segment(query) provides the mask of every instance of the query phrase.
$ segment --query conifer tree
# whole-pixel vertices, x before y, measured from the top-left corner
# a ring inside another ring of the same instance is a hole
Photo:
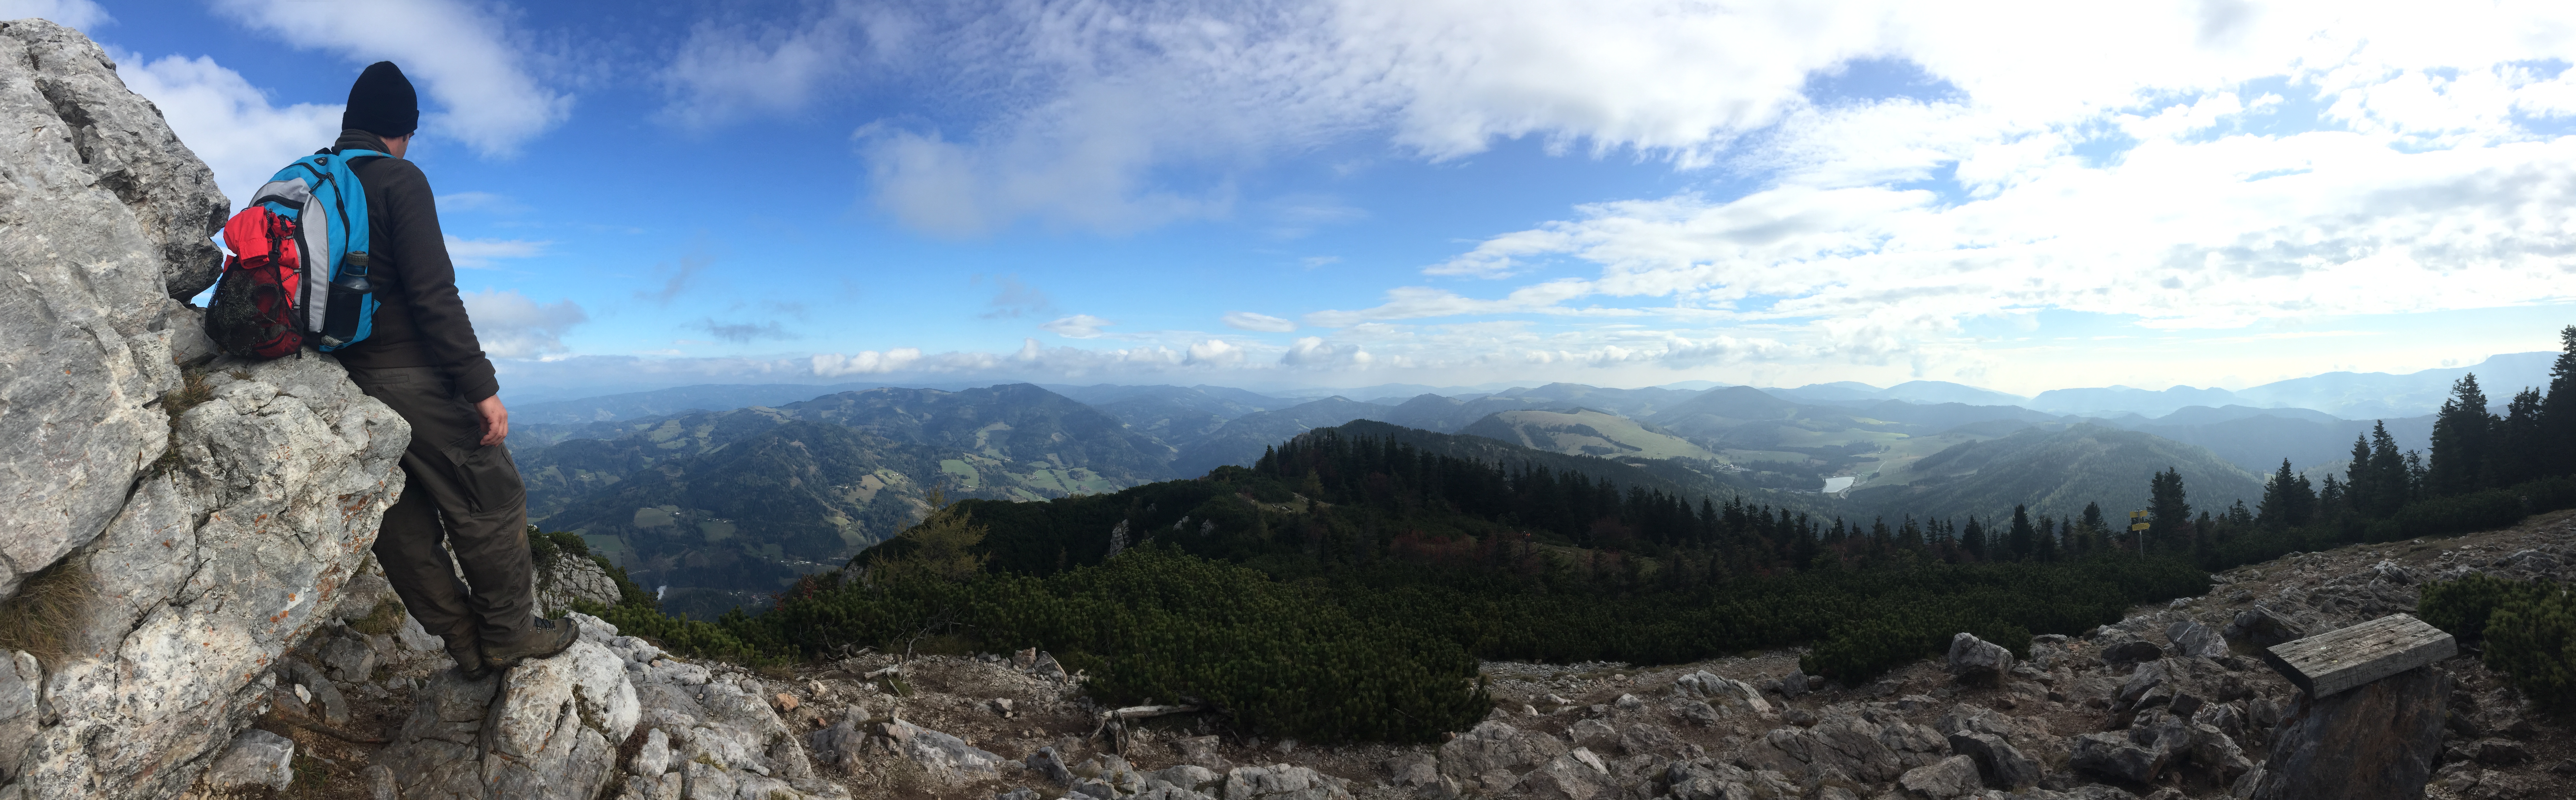
[[[2025,506],[2016,504],[2007,536],[2007,546],[2011,558],[2017,560],[2028,560],[2038,551],[2037,530],[2030,520]]]
[[[2034,557],[2040,562],[2054,562],[2062,559],[2058,520],[2043,516],[2038,520]]]
[[[2442,405],[2435,422],[2424,493],[2427,497],[2463,494],[2487,488],[2494,454],[2492,444],[2501,422],[2488,408],[2488,402],[2473,374],[2465,374],[2453,384],[2451,397]]]
[[[2088,502],[2082,513],[2081,521],[2084,526],[2092,531],[2099,532],[2105,530],[2105,522],[2103,513],[2097,502]]]
[[[2333,475],[2329,474],[2324,477],[2323,484],[2319,491],[2317,508],[2312,516],[2316,519],[2330,520],[2345,512],[2349,504],[2349,496],[2343,483],[2339,482]]]
[[[2167,471],[2155,474],[2151,480],[2150,523],[2149,537],[2155,545],[2171,546],[2184,540],[2192,532],[2191,507],[2188,502],[2183,479],[2177,468],[2169,467]]]
[[[2343,486],[2346,502],[2351,510],[2366,516],[2378,515],[2378,499],[2381,493],[2379,475],[2373,456],[2374,451],[2368,434],[2358,435],[2347,468],[2347,478]]]
[[[1966,526],[1960,538],[1960,547],[1968,555],[1979,561],[1988,560],[1987,537],[1984,528],[1974,515],[1970,515]]]
[[[2511,486],[2542,477],[2546,468],[2547,455],[2541,416],[2543,398],[2537,389],[2525,388],[2513,397],[2498,432],[2493,480],[2494,486]]]
[[[2301,526],[2309,523],[2317,498],[2307,477],[2295,473],[2289,460],[2285,458],[2280,468],[2267,484],[2257,519],[2264,528],[2277,531]]]
[[[2410,499],[2412,479],[2405,455],[2398,450],[2383,421],[2378,421],[2370,435],[2370,452],[2366,474],[2370,480],[2369,505],[2361,509],[2368,515],[2382,518],[2391,516]]]
[[[2576,325],[2569,325],[2561,330],[2562,352],[2553,363],[2550,382],[2537,414],[2542,443],[2541,450],[2547,455],[2541,467],[2545,475],[2562,475],[2576,473]]]

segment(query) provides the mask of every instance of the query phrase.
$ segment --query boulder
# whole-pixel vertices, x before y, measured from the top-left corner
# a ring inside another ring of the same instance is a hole
[[[1268,767],[1247,766],[1228,771],[1224,783],[1223,800],[1350,800],[1348,781],[1314,771],[1310,768],[1276,763]]]
[[[1610,777],[1604,764],[1587,749],[1579,748],[1567,754],[1555,757],[1524,776],[1514,787],[1519,793],[1537,800],[1591,800],[1618,796],[1618,786]]]
[[[2010,651],[2001,646],[1981,640],[1969,633],[1961,632],[1954,636],[1947,654],[1946,665],[1950,674],[1960,682],[1978,685],[1994,685],[2013,669],[2014,659]]]
[[[1622,728],[1618,743],[1620,751],[1630,756],[1665,755],[1677,753],[1683,745],[1680,739],[1668,729],[1661,726],[1645,723],[1632,723]]]
[[[1893,780],[1905,770],[1896,753],[1880,741],[1882,726],[1834,707],[1822,711],[1815,725],[1806,728],[1786,727],[1771,729],[1747,747],[1740,764],[1808,779],[1825,779],[1833,776],[1873,783]]]
[[[2157,659],[2166,655],[2164,650],[2150,642],[2139,640],[2133,640],[2105,647],[2099,655],[2105,664],[2114,667]]]
[[[566,553],[558,556],[537,572],[535,585],[536,601],[541,615],[554,616],[571,610],[574,601],[583,601],[603,606],[614,606],[621,598],[615,580],[595,560]]]
[[[1672,707],[1672,713],[1691,724],[1702,727],[1714,727],[1722,721],[1722,716],[1718,710],[1707,702],[1691,699],[1677,701]]]
[[[1965,756],[1954,756],[1933,764],[1907,771],[1898,780],[1899,785],[1914,795],[1935,800],[1964,797],[1981,789],[1978,768],[1972,760]]]
[[[1589,748],[1606,748],[1616,743],[1619,739],[1619,732],[1606,721],[1598,719],[1585,719],[1577,722],[1568,729],[1568,736],[1575,746]]]
[[[2419,797],[2441,748],[2441,734],[2451,682],[2448,674],[2429,666],[2391,676],[2318,700],[2301,693],[2278,724],[2263,778],[2250,795],[2258,800],[2305,800],[2312,798]]]
[[[1748,684],[1699,670],[1676,680],[1675,691],[1689,698],[1705,700],[1714,704],[1743,704],[1756,714],[1770,714],[1774,710],[1758,689]]]
[[[279,792],[285,791],[294,779],[292,760],[295,748],[294,741],[267,731],[253,729],[243,731],[215,761],[204,777],[205,788],[218,792],[237,792],[263,787]]]
[[[609,785],[617,749],[639,726],[662,735],[669,773],[627,789],[657,793],[678,785],[690,796],[747,796],[773,798],[847,797],[847,790],[816,779],[801,738],[793,735],[762,696],[757,682],[742,677],[680,685],[667,657],[638,662],[650,646],[593,617],[579,616],[583,639],[558,656],[532,660],[483,681],[467,681],[450,669],[415,691],[415,711],[377,760],[393,768],[406,800],[495,797],[532,798],[587,798],[599,796]]]
[[[211,360],[195,311],[178,301],[204,288],[221,258],[209,240],[228,210],[207,169],[174,137],[152,104],[127,90],[104,52],[79,33],[43,20],[0,21],[0,199],[0,260],[11,270],[0,283],[0,409],[0,487],[10,499],[0,514],[0,598],[15,596],[40,574],[43,589],[91,598],[44,653],[43,713],[16,715],[0,684],[0,741],[14,741],[0,767],[27,796],[177,797],[233,742],[271,689],[268,666],[338,612],[341,590],[357,571],[395,487],[409,428],[381,404],[360,394],[329,356],[250,363]],[[198,377],[182,407],[163,400]]]
[[[2168,627],[2167,634],[2175,656],[2189,658],[2215,658],[2228,654],[2226,642],[2218,633],[2194,621],[2182,620]]]
[[[1667,768],[1664,778],[1668,794],[1676,800],[1752,800],[1754,793],[1749,785],[1755,777],[1742,768],[1704,758],[1672,762]]]
[[[1502,722],[1487,721],[1441,746],[1438,752],[1439,772],[1461,781],[1477,779],[1492,771],[1525,769],[1569,752],[1566,744],[1552,736],[1542,733],[1524,731]]]
[[[2070,768],[2137,784],[2145,784],[2165,767],[2167,752],[2151,743],[2141,745],[2125,732],[2086,733],[2076,737],[2069,763]]]
[[[895,742],[899,753],[919,764],[935,775],[954,780],[995,776],[1003,759],[996,754],[973,747],[954,735],[919,727],[900,720],[886,723],[886,737]]]
[[[2265,648],[2306,637],[2302,628],[2266,606],[2258,604],[2236,614],[2221,634],[2227,641],[2242,641],[2256,648]]]
[[[1948,734],[1947,741],[1953,751],[1974,761],[1986,785],[2009,790],[2036,784],[2041,776],[2041,766],[2001,737],[1994,734],[1961,730]]]

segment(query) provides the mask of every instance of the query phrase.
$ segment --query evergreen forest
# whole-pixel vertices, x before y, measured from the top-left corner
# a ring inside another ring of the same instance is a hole
[[[2195,508],[2183,475],[2172,468],[2136,476],[2152,499],[2145,510],[2086,505],[2080,514],[2047,516],[2018,505],[1960,517],[1849,518],[1729,497],[1687,496],[1676,483],[1624,465],[1364,422],[1310,431],[1270,447],[1252,467],[1221,466],[1202,477],[1036,502],[940,501],[924,521],[834,570],[802,578],[766,612],[697,620],[663,614],[642,590],[596,614],[677,650],[761,662],[832,658],[865,646],[900,652],[990,652],[1038,646],[1085,675],[1102,702],[1205,701],[1242,729],[1315,741],[1426,741],[1473,725],[1491,707],[1478,679],[1479,660],[1682,662],[1766,648],[1806,646],[1805,671],[1852,686],[1939,651],[1961,630],[2026,654],[2033,634],[2072,633],[2119,620],[2133,605],[2205,593],[2211,571],[2344,544],[2483,531],[2576,503],[2576,329],[2570,325],[2549,386],[2519,390],[2497,414],[2473,375],[2460,378],[2437,420],[2430,453],[2400,452],[2383,427],[2355,442],[2348,471],[2313,483],[2285,460],[2257,503]]]

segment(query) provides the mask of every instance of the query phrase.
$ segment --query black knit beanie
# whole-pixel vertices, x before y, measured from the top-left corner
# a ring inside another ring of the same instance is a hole
[[[416,91],[394,62],[380,61],[367,67],[351,88],[343,118],[342,128],[364,130],[389,139],[407,136],[416,130],[419,114]]]

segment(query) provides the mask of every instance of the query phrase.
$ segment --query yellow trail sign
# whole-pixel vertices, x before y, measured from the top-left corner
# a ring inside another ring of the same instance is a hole
[[[2133,519],[2137,519],[2147,517],[2150,512],[2142,510],[2130,512],[2129,516]]]
[[[2149,529],[2151,526],[2147,523],[2134,523],[2128,528],[2133,531],[2143,531]]]

